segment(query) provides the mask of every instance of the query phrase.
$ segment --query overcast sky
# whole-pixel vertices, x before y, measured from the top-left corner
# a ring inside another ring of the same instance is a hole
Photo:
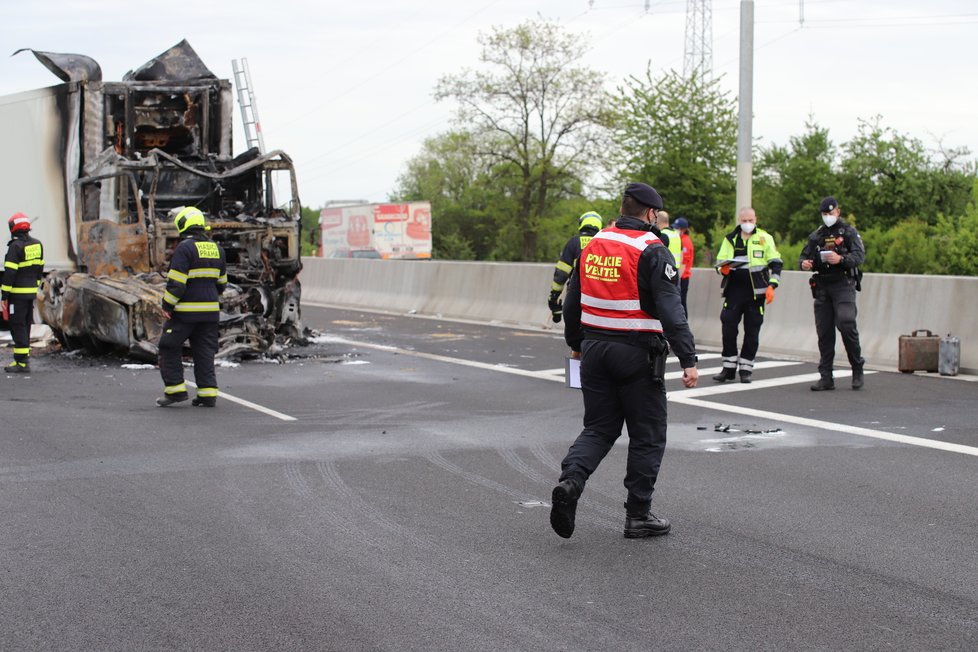
[[[90,55],[101,65],[104,80],[115,80],[186,38],[215,75],[232,79],[231,59],[248,58],[267,148],[285,150],[296,160],[302,203],[316,208],[329,200],[360,199],[383,201],[393,189],[406,161],[417,153],[423,140],[451,127],[452,104],[432,100],[433,88],[441,76],[478,66],[477,35],[493,26],[511,27],[536,16],[559,22],[590,47],[583,62],[605,74],[609,91],[630,75],[642,75],[650,59],[654,71],[683,68],[687,0],[453,0],[267,1],[149,2],[108,0],[28,2],[5,1],[0,40],[10,52],[22,48]],[[978,3],[973,0],[755,0],[754,136],[764,145],[787,143],[790,136],[800,135],[809,116],[828,129],[836,145],[854,136],[859,119],[881,114],[883,124],[922,140],[929,147],[967,147],[978,156]],[[733,97],[738,92],[740,0],[712,0],[713,68]],[[29,52],[0,58],[0,96],[59,83]],[[236,123],[235,151],[244,150],[244,134]]]

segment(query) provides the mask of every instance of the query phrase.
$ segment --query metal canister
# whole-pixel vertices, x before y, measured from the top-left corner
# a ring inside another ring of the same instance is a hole
[[[941,338],[939,348],[939,361],[938,368],[940,375],[947,376],[954,376],[958,374],[960,362],[960,339],[949,334]]]

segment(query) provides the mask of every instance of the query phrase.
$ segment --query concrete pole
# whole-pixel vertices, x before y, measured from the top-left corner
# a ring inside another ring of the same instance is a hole
[[[740,52],[739,109],[737,158],[736,202],[735,213],[742,207],[750,207],[752,200],[752,100],[753,78],[753,50],[754,4],[753,0],[741,0],[740,20],[741,24]]]

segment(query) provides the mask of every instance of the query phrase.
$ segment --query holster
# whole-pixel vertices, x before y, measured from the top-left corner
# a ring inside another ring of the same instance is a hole
[[[649,353],[649,367],[654,380],[664,381],[666,363],[669,352],[668,342],[663,338],[653,338]]]

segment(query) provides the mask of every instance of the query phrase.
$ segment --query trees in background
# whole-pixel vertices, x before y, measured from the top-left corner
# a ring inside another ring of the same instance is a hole
[[[699,261],[709,263],[722,235],[732,229],[735,214],[736,100],[720,88],[720,79],[684,78],[674,71],[626,78],[612,95],[602,91],[602,76],[577,65],[585,41],[553,24],[535,20],[510,30],[496,29],[482,38],[484,70],[446,76],[439,84],[435,96],[458,103],[459,126],[426,141],[418,154],[407,163],[391,199],[432,201],[434,252],[436,258],[499,260],[552,261],[576,227],[579,214],[595,209],[608,221],[618,215],[619,192],[626,181],[648,181],[660,191],[671,214],[690,218]],[[822,196],[833,195],[840,201],[844,216],[859,228],[867,247],[866,271],[978,275],[978,192],[975,161],[967,150],[943,148],[929,151],[920,140],[886,127],[879,116],[861,121],[855,137],[834,145],[827,130],[810,115],[800,135],[792,136],[786,144],[755,147],[753,202],[762,228],[775,234],[787,268],[792,270],[806,236],[820,224],[817,207]]]
[[[673,70],[654,77],[649,66],[643,78],[629,77],[609,100],[614,109],[612,162],[615,167],[615,189],[619,190],[626,181],[644,181],[656,187],[662,196],[667,210],[674,216],[684,215],[698,222],[700,231],[720,218],[727,220],[734,213],[737,130],[736,101],[720,87],[721,78],[704,78],[696,75],[686,78]]]
[[[492,197],[511,219],[498,224],[496,251],[501,258],[537,260],[542,222],[553,215],[560,201],[579,195],[592,170],[591,164],[601,152],[600,144],[609,120],[604,101],[602,74],[578,65],[587,48],[584,39],[551,22],[531,20],[511,29],[495,28],[480,37],[482,70],[466,70],[440,79],[434,97],[456,102],[458,122],[468,132],[471,146],[496,190]]]

